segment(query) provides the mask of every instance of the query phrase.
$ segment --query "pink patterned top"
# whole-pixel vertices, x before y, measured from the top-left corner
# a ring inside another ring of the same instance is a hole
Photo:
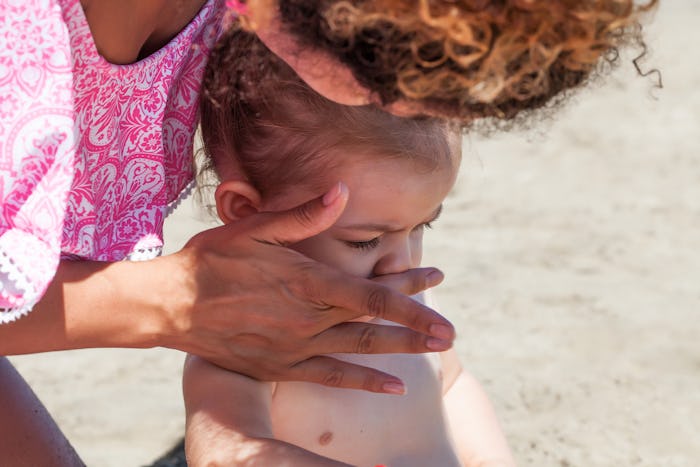
[[[100,260],[149,259],[161,254],[163,219],[188,190],[192,180],[192,143],[196,125],[199,87],[208,52],[222,30],[223,0],[209,0],[192,22],[164,48],[135,64],[113,65],[98,54],[79,0],[4,0],[0,2],[0,323],[11,321],[28,312],[41,297],[54,275],[60,258]]]

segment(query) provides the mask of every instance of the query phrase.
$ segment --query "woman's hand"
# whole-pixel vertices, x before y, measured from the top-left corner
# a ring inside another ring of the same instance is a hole
[[[0,356],[56,350],[105,347],[170,347],[198,355],[218,365],[263,381],[295,380],[395,394],[404,392],[402,381],[384,373],[323,356],[332,353],[411,353],[445,350],[451,346],[455,330],[441,315],[407,297],[440,282],[442,275],[435,269],[417,269],[371,281],[349,276],[284,247],[288,243],[315,235],[333,224],[342,211],[347,200],[347,190],[340,185],[329,194],[286,212],[255,214],[237,222],[200,233],[175,254],[143,262],[62,261],[54,279],[39,304],[28,316],[0,327]],[[364,315],[375,315],[408,327],[384,326],[346,321]]]
[[[172,332],[164,345],[194,353],[223,367],[267,381],[300,380],[348,388],[358,388],[378,392],[401,393],[404,388],[398,379],[375,370],[346,363],[323,355],[333,353],[411,353],[444,350],[450,347],[455,332],[449,322],[432,310],[410,299],[406,294],[413,294],[442,281],[441,272],[430,268],[413,270],[380,279],[387,285],[346,275],[283,246],[317,234],[333,224],[342,211],[347,200],[347,190],[339,185],[327,195],[286,212],[253,214],[237,222],[199,233],[177,254],[152,261],[166,263],[171,283],[165,300],[179,302],[171,315]],[[377,316],[409,327],[383,326],[347,321],[365,315]]]

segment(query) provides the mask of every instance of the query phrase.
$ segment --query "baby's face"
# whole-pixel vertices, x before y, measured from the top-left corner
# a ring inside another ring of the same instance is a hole
[[[419,266],[421,261],[423,232],[438,217],[444,199],[454,183],[458,164],[441,163],[435,170],[429,171],[416,166],[415,162],[397,159],[385,159],[361,162],[337,169],[328,179],[343,182],[349,187],[349,199],[345,211],[333,226],[320,234],[293,245],[292,248],[315,260],[335,267],[349,274],[366,277],[402,272]],[[319,193],[297,193],[270,200],[262,209],[273,211],[291,208]]]

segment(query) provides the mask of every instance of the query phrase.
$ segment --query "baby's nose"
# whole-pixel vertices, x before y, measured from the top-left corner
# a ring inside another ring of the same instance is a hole
[[[411,245],[411,241],[403,241],[393,247],[377,261],[373,271],[374,275],[383,275],[387,274],[400,273],[419,266],[421,253],[419,246]]]

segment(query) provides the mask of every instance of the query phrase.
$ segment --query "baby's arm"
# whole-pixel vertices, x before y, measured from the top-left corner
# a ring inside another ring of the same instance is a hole
[[[184,366],[183,389],[186,411],[186,453],[189,466],[207,465],[244,466],[270,466],[339,467],[348,465],[318,455],[293,445],[274,439],[270,415],[272,384],[260,382],[239,374],[222,369],[198,357],[188,356]]]
[[[494,410],[484,390],[474,377],[462,369],[455,351],[451,350],[441,353],[441,357],[443,373],[443,398],[445,410],[451,432],[456,445],[458,454],[461,461],[466,467],[514,467],[516,464],[498,421]]]

